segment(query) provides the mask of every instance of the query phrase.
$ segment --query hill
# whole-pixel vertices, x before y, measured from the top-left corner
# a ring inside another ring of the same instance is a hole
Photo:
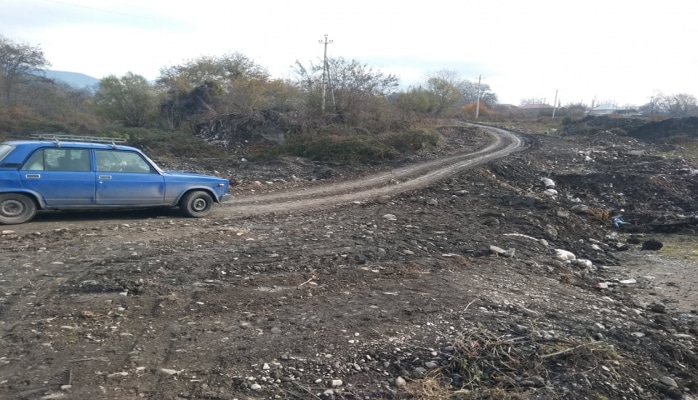
[[[100,80],[96,78],[81,73],[65,71],[46,70],[44,75],[48,78],[58,81],[63,82],[74,88],[78,89],[89,88],[94,88],[98,85]]]

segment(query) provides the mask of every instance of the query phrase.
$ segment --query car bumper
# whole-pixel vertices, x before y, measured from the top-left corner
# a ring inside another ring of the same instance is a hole
[[[219,203],[229,202],[233,200],[233,196],[230,194],[225,194],[221,196],[219,200]]]

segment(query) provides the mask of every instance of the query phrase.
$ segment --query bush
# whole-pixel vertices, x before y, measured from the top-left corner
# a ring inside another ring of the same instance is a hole
[[[113,137],[119,137],[126,138],[128,145],[140,148],[154,158],[166,158],[170,157],[187,158],[197,157],[198,158],[223,158],[227,156],[226,152],[223,148],[211,145],[207,143],[203,140],[187,133],[166,131],[142,128],[119,128],[119,131],[112,131],[102,135]]]
[[[385,143],[401,153],[410,153],[432,149],[438,144],[439,137],[438,133],[431,131],[413,130],[408,132],[396,133],[391,133],[385,134],[382,140]]]

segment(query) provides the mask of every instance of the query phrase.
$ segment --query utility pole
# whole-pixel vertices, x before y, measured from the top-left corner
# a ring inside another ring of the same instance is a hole
[[[324,44],[323,70],[322,83],[322,104],[321,109],[324,114],[324,110],[325,112],[326,92],[327,78],[329,74],[329,70],[327,62],[327,45],[332,43],[334,41],[328,40],[328,36],[326,33],[324,36],[324,40],[319,40],[319,44]]]
[[[475,119],[478,119],[479,115],[480,104],[481,90],[481,75],[479,75],[478,78],[477,95],[476,108]]]

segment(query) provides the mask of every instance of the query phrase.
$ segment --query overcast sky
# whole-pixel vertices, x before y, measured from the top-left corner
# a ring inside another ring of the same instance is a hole
[[[322,60],[324,35],[334,42],[328,46],[328,56],[355,59],[379,71],[396,75],[404,87],[424,82],[427,76],[441,70],[455,71],[461,78],[477,82],[478,75],[498,95],[500,102],[519,105],[523,98],[545,98],[551,105],[557,90],[560,103],[613,101],[620,105],[644,105],[656,93],[698,95],[698,53],[695,46],[698,35],[698,4],[688,0],[638,1],[622,0],[551,1],[537,0],[436,0],[425,1],[387,0],[320,1],[310,0],[0,0],[0,35],[14,41],[40,47],[54,70],[80,72],[96,78],[133,72],[154,81],[161,69],[203,56],[220,56],[238,51],[267,69],[274,78],[293,78],[292,66],[297,60],[304,64]]]

